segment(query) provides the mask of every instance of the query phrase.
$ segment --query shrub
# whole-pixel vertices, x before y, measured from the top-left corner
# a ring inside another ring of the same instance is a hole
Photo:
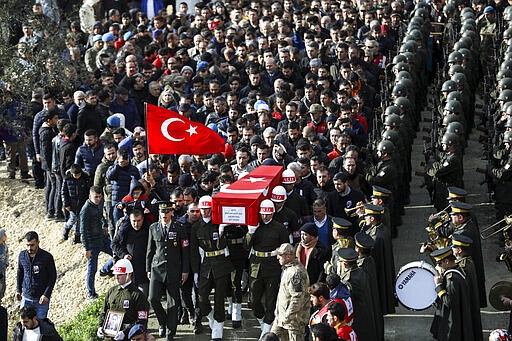
[[[98,299],[86,305],[84,309],[72,320],[61,325],[57,330],[64,341],[93,341],[100,340],[95,336],[99,325],[98,323],[103,307],[105,295],[101,295]]]

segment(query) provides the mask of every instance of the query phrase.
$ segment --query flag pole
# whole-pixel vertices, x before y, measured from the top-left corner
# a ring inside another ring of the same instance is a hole
[[[144,107],[145,127],[145,142],[146,146],[145,151],[147,155],[146,156],[146,172],[148,175],[149,177],[149,146],[147,133],[148,133],[147,129],[148,125],[148,119],[147,106],[147,102],[144,102]]]

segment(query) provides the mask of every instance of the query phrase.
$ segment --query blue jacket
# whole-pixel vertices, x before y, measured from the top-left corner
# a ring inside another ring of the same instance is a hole
[[[110,104],[109,108],[112,113],[122,113],[125,117],[125,128],[132,132],[133,132],[134,128],[141,125],[141,117],[139,113],[135,103],[130,99],[122,104],[120,104],[114,99]]]
[[[27,250],[21,251],[19,255],[17,275],[17,292],[21,292],[26,297],[31,299],[38,300],[43,295],[50,299],[56,280],[56,269],[53,256],[48,252],[40,248],[33,259],[30,258]]]
[[[104,148],[103,144],[99,143],[96,147],[91,149],[87,145],[83,144],[79,147],[76,153],[75,159],[75,163],[78,164],[89,173],[91,179],[94,179],[95,172],[97,167],[101,162],[104,155]]]
[[[106,180],[111,183],[112,187],[112,206],[114,206],[120,202],[130,191],[132,178],[138,180],[141,178],[139,170],[134,166],[130,165],[126,167],[120,167],[116,161],[113,166],[109,167],[106,173]]]

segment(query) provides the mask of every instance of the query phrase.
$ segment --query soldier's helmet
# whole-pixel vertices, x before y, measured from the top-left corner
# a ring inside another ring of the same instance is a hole
[[[390,154],[394,152],[395,148],[394,144],[391,141],[387,140],[381,140],[377,146],[377,151],[384,152],[388,154]]]

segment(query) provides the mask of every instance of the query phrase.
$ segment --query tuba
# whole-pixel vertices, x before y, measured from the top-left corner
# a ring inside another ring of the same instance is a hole
[[[440,235],[439,231],[439,227],[449,224],[450,220],[450,216],[447,210],[450,206],[447,206],[446,208],[431,216],[429,223],[425,229],[427,231],[429,239],[427,242],[423,243],[420,249],[420,253],[429,253],[435,250],[443,248],[449,246],[451,243],[451,239]]]

